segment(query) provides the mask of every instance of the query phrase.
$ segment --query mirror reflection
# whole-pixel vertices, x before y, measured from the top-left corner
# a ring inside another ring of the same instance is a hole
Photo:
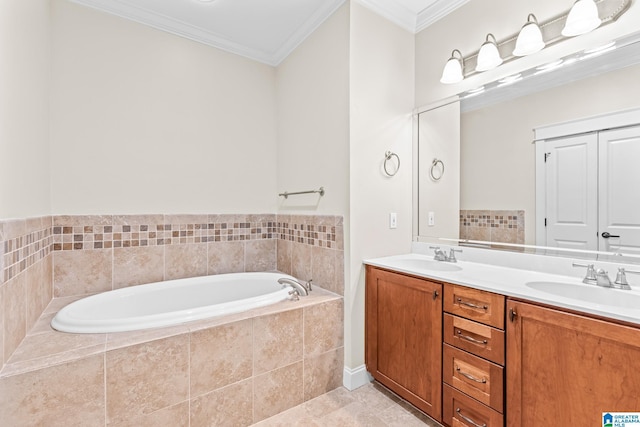
[[[585,170],[587,151],[582,149],[570,138],[563,144],[554,138],[534,144],[536,130],[547,126],[640,107],[640,87],[636,78],[640,74],[639,43],[631,43],[624,48],[601,56],[597,61],[569,67],[541,83],[522,81],[501,89],[468,98],[420,114],[418,120],[418,239],[463,239],[488,242],[494,247],[504,249],[506,244],[547,246],[588,251],[621,252],[627,254],[640,254],[640,232],[638,242],[602,237],[608,233],[611,237],[619,235],[621,229],[635,228],[635,223],[640,221],[640,193],[634,190],[640,185],[640,174],[629,173],[639,161],[640,125],[636,136],[626,134],[620,138],[629,142],[623,150],[613,154],[617,159],[611,171],[619,171],[608,194],[604,194],[606,186],[598,182],[598,173],[603,174],[604,165]],[[563,146],[569,148],[555,152],[552,168],[562,168],[556,175],[556,192],[541,199],[540,190],[545,184],[538,183],[538,198],[544,201],[536,203],[536,145],[541,156]],[[442,159],[446,166],[446,174],[437,183],[428,176],[435,158]],[[610,230],[604,218],[615,206],[620,213],[609,218],[619,226]],[[544,217],[564,227],[544,227]],[[458,154],[455,145],[446,143],[460,140]],[[508,249],[523,250],[509,245]],[[618,200],[610,199],[614,192]]]

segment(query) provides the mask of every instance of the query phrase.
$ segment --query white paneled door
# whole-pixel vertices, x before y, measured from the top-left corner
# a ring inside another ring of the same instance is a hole
[[[599,234],[599,251],[618,252],[640,255],[640,126],[624,128],[599,132]]]
[[[544,142],[544,166],[546,178],[545,186],[546,190],[546,246],[580,250],[596,250],[598,245],[598,148],[597,134],[592,133]]]

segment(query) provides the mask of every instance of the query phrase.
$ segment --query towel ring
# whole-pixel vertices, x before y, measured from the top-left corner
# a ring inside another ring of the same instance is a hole
[[[385,154],[384,165],[383,165],[385,173],[389,176],[391,177],[395,175],[398,171],[400,167],[400,160],[398,155],[397,154],[390,151],[386,151]],[[397,161],[397,166],[394,172],[390,173],[387,168],[387,162],[394,157],[395,157]]]
[[[434,158],[429,173],[431,178],[435,181],[439,181],[442,177],[444,174],[445,168],[444,163],[440,160],[436,158]],[[439,165],[437,164],[440,164],[441,170],[438,176],[434,173],[435,168]]]

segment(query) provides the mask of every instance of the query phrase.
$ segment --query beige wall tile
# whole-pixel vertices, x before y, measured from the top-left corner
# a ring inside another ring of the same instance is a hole
[[[164,280],[164,246],[150,246],[146,247],[114,248],[113,287],[115,289],[136,285],[156,282]]]
[[[42,260],[27,269],[24,273],[26,277],[26,319],[27,331],[33,326],[40,316],[46,306],[51,300],[46,298],[50,293],[47,292],[47,288],[50,287],[50,279],[46,277],[46,271],[45,260]]]
[[[63,333],[54,330],[49,326],[45,332],[27,335],[17,350],[13,354],[10,360],[11,363],[22,362],[39,358],[44,358],[53,360],[54,355],[60,354],[82,349],[87,349],[94,353],[96,347],[101,351],[105,350],[106,334],[83,334]]]
[[[304,359],[304,401],[312,399],[341,386],[344,362],[344,349],[342,347],[313,357],[308,357]]]
[[[311,246],[296,242],[292,242],[292,271],[291,275],[302,280],[307,280],[312,279],[312,269]]]
[[[188,399],[189,376],[188,367],[188,334],[177,336],[106,352],[106,399],[107,421],[111,423],[119,423],[131,418],[151,413],[158,410],[172,406]]]
[[[253,346],[254,356],[254,376],[302,360],[303,352],[303,309],[280,312],[272,315],[258,317],[254,319],[254,342]]]
[[[5,314],[4,297],[6,286],[0,284],[0,369],[4,364],[6,360],[4,350],[5,320],[4,322]]]
[[[74,226],[97,225],[112,225],[113,221],[113,215],[59,215],[53,217],[53,225],[58,226]]]
[[[175,405],[147,414],[137,416],[116,422],[111,422],[106,425],[109,427],[160,427],[164,426],[169,427],[189,427],[189,402],[185,401]]]
[[[250,272],[258,272],[275,270],[277,266],[276,255],[276,251],[277,243],[275,239],[267,239],[263,240],[251,240],[245,242],[245,271]]]
[[[154,231],[156,225],[161,224],[165,224],[164,215],[160,214],[151,214],[147,215],[113,215],[113,225],[150,225],[154,226]]]
[[[165,280],[169,280],[192,277],[203,276],[207,274],[207,243],[172,245],[165,246]]]
[[[112,249],[101,249],[98,250],[58,251],[54,252],[54,293],[55,297],[82,295],[107,291],[112,289]]]
[[[285,240],[277,239],[277,270],[287,274],[292,274],[292,242]]]
[[[247,379],[197,397],[191,400],[190,421],[190,427],[229,426],[239,427],[251,425],[253,420],[253,379]]]
[[[233,241],[229,242],[208,242],[208,269],[207,274],[211,275],[215,274],[219,274],[240,272],[244,272],[244,256],[245,246],[243,242],[237,241]]]
[[[295,363],[254,377],[254,423],[279,413],[302,403],[303,401],[303,362],[297,362]]]
[[[0,408],[2,408],[2,425],[7,427],[30,426],[66,426],[101,427],[105,426],[104,391],[104,355],[101,354],[61,365],[0,379]]]
[[[311,255],[312,261],[312,276],[314,284],[332,292],[340,293],[337,278],[338,273],[337,266],[337,260],[338,256],[341,252],[332,249],[317,247],[312,247]]]
[[[251,377],[253,361],[252,356],[252,320],[248,319],[226,325],[193,332],[191,336],[190,344],[191,394],[192,398],[225,386]]]
[[[4,316],[4,360],[6,362],[22,341],[26,334],[26,274],[23,273],[4,284],[3,308]]]
[[[317,355],[344,346],[344,330],[343,325],[344,309],[342,300],[335,300],[311,306],[304,309],[304,353],[305,357]]]

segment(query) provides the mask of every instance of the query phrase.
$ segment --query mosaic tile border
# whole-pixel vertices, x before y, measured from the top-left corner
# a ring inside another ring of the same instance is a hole
[[[342,250],[342,217],[327,215],[285,215],[273,214],[251,215],[160,215],[54,216],[20,220],[0,221],[0,284],[7,282],[55,251],[68,251],[155,246],[177,245],[197,243],[259,240],[269,239],[289,241],[318,247]]]
[[[34,230],[24,230],[22,235],[4,237],[0,242],[0,283],[7,282],[29,268],[47,257],[51,252],[51,226],[39,226]],[[35,222],[41,222],[50,218],[37,218]],[[29,227],[25,223],[25,228]]]
[[[461,210],[459,219],[460,239],[476,240],[497,243],[524,244],[525,222],[525,210]]]

